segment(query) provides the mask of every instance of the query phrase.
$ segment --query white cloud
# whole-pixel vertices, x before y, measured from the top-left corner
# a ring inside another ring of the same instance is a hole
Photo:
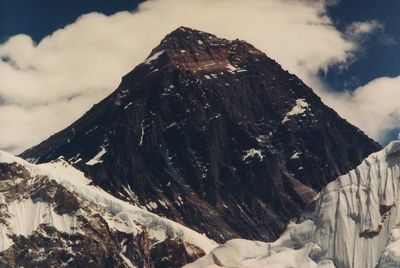
[[[344,34],[348,39],[357,41],[360,43],[364,41],[370,37],[378,31],[380,31],[384,29],[384,25],[381,23],[375,20],[370,20],[372,21],[360,22],[354,22],[347,26]]]
[[[378,140],[383,140],[389,131],[399,127],[400,125],[400,76],[396,78],[383,77],[383,78],[376,79],[363,86],[358,88],[352,93],[347,92],[342,94],[335,94],[331,93],[324,98],[329,106],[335,107],[339,114],[357,126],[359,126],[372,137]]]
[[[32,106],[26,105],[0,105],[0,124],[2,125],[0,133],[0,145],[4,150],[20,152],[21,149],[28,148],[34,144],[43,140],[56,131],[68,126],[73,120],[80,117],[84,111],[81,107],[90,107],[95,102],[103,97],[103,94],[99,95],[94,94],[92,95],[87,95],[69,100],[58,101],[50,104]]]
[[[332,64],[346,64],[358,48],[359,37],[370,32],[364,24],[354,27],[353,34],[343,34],[336,30],[325,13],[326,3],[332,4],[337,1],[299,0],[255,0],[251,1],[233,0],[155,0],[143,2],[136,12],[121,12],[111,16],[94,13],[82,16],[74,23],[53,33],[35,45],[28,35],[16,35],[0,46],[0,56],[8,60],[0,63],[0,97],[6,104],[0,107],[0,148],[7,148],[11,151],[18,152],[39,142],[51,134],[65,127],[76,119],[95,103],[115,89],[120,81],[120,77],[142,61],[167,33],[182,25],[213,33],[221,37],[245,39],[275,59],[287,69],[295,73],[316,89],[324,87],[316,75],[319,69],[325,69]]]

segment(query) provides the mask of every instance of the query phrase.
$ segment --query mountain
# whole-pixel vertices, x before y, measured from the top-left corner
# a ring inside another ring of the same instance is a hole
[[[82,170],[94,183],[115,196],[189,227],[219,242],[236,237],[265,240],[275,240],[284,229],[288,221],[300,215],[304,208],[328,182],[356,167],[364,158],[381,147],[358,129],[339,117],[336,112],[324,105],[319,97],[295,75],[289,73],[263,53],[244,41],[220,39],[211,34],[181,27],[165,37],[145,61],[124,76],[120,85],[112,94],[93,107],[81,118],[70,126],[38,145],[22,153],[22,157],[34,163],[48,162],[62,157],[78,169]]]
[[[272,243],[258,242],[236,239],[216,248],[208,255],[185,267],[189,268],[206,267],[214,267],[213,264],[219,267],[318,267],[379,268],[400,267],[400,208],[399,204],[400,174],[400,140],[391,142],[383,151],[372,154],[355,169],[328,184],[321,192],[318,199],[314,203],[314,209],[304,213],[298,222],[291,222],[284,234],[276,241]]]
[[[179,267],[205,254],[217,245],[214,241],[192,230],[116,198],[97,187],[80,172],[61,159],[48,163],[38,165],[30,164],[23,160],[0,151],[0,267],[150,267]]]

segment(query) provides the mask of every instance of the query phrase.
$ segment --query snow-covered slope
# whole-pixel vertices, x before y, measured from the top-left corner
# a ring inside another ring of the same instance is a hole
[[[328,184],[321,192],[309,212],[305,212],[300,220],[289,224],[284,234],[276,241],[272,243],[265,243],[242,240],[234,240],[216,248],[210,254],[187,266],[188,268],[203,267],[344,267],[366,268],[371,267],[400,267],[400,210],[399,201],[400,159],[400,141],[393,141],[382,151],[372,154],[355,169]]]
[[[331,260],[325,260],[318,262],[312,260],[308,255],[310,254],[319,253],[321,250],[315,243],[307,243],[304,247],[299,249],[283,248],[279,250],[275,250],[271,244],[258,241],[254,241],[239,239],[234,239],[229,241],[225,244],[217,247],[209,254],[189,265],[185,266],[185,268],[206,268],[229,267],[252,268],[268,267],[269,268],[295,267],[308,268],[332,268],[334,266]]]
[[[0,265],[12,266],[18,263],[15,257],[21,249],[18,240],[36,235],[50,226],[55,228],[56,233],[87,237],[91,231],[110,232],[112,239],[118,240],[120,262],[114,261],[117,267],[141,265],[135,261],[134,254],[127,251],[126,241],[140,236],[142,240],[144,235],[149,245],[140,245],[146,249],[135,248],[136,251],[144,250],[139,258],[145,259],[150,257],[145,255],[147,250],[149,254],[153,254],[151,246],[166,243],[170,245],[172,240],[178,246],[179,254],[188,254],[189,260],[201,256],[202,252],[207,253],[217,245],[216,243],[205,236],[172,221],[158,216],[143,209],[120,200],[91,184],[90,180],[86,178],[82,172],[74,168],[61,159],[53,162],[37,165],[31,164],[19,158],[0,151]],[[50,249],[44,247],[41,256],[27,264],[33,265],[50,254],[43,254]],[[174,254],[173,248],[169,248],[170,252],[157,250],[157,258],[165,258],[164,254]],[[36,247],[26,242],[23,250],[32,250]],[[66,265],[75,259],[65,260]],[[107,241],[99,241],[104,243],[107,248]],[[78,256],[83,259],[88,256]],[[90,262],[89,256],[86,261]]]

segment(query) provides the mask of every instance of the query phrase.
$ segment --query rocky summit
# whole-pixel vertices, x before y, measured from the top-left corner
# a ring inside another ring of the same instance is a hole
[[[62,158],[87,175],[94,184],[115,196],[147,210],[187,226],[219,242],[236,237],[271,241],[281,234],[289,220],[296,218],[326,184],[357,166],[367,156],[381,147],[323,103],[315,93],[297,77],[284,70],[279,64],[245,41],[222,39],[207,33],[181,27],[165,37],[143,62],[123,77],[119,87],[109,96],[94,106],[75,123],[36,146],[22,153],[22,157],[34,163],[43,163]]]

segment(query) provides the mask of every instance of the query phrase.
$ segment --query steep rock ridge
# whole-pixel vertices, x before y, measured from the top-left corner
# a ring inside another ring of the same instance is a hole
[[[290,219],[298,216],[304,207],[327,182],[357,166],[364,157],[377,150],[381,147],[323,104],[318,96],[298,78],[282,69],[280,65],[246,42],[237,40],[229,41],[207,33],[181,27],[165,37],[145,61],[125,76],[117,90],[90,110],[84,116],[69,127],[22,154],[24,158],[39,163],[51,161],[61,156],[90,177],[94,183],[109,192],[160,215],[184,224],[219,241],[237,237],[268,240],[276,238],[283,230]]]
[[[220,267],[270,267],[261,265],[274,264],[281,268],[288,262],[303,262],[305,267],[319,267],[315,265],[326,265],[326,267],[352,267],[356,268],[389,267],[400,267],[400,246],[399,242],[400,210],[399,200],[400,194],[400,140],[391,142],[383,151],[372,154],[355,169],[328,184],[321,192],[319,197],[315,202],[315,207],[312,211],[304,213],[299,222],[292,222],[282,236],[276,241],[272,243],[266,243],[242,240],[234,240],[213,250],[210,254],[187,266],[193,268],[216,264]]]
[[[179,267],[198,258],[215,247],[216,243],[206,237],[178,224],[129,204],[114,197],[93,185],[84,175],[61,159],[46,164],[34,165],[0,151],[0,267],[168,267]]]

